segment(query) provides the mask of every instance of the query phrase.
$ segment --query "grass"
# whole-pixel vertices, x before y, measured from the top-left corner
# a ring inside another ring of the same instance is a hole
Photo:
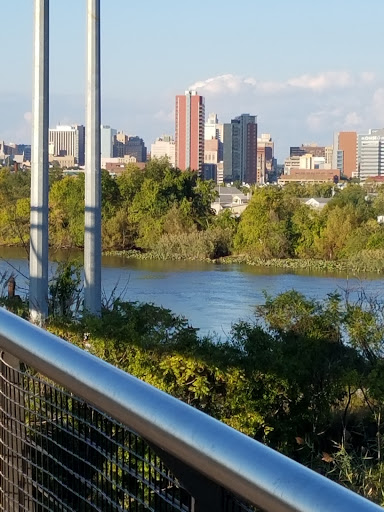
[[[380,258],[366,258],[347,260],[332,261],[316,259],[296,259],[292,258],[286,259],[263,259],[244,254],[234,255],[213,259],[209,258],[189,257],[176,253],[171,256],[157,251],[141,252],[134,249],[129,251],[112,251],[104,252],[103,255],[118,256],[128,259],[153,260],[195,261],[199,261],[210,262],[214,264],[243,264],[264,267],[280,268],[296,270],[308,270],[330,272],[371,273],[384,274],[384,260]]]

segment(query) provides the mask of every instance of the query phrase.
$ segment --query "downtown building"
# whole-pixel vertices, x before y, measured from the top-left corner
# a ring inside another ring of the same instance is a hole
[[[224,124],[224,140],[223,157],[224,161],[223,172],[223,178],[224,182],[230,182],[239,181],[242,183],[253,184],[257,182],[257,162],[258,158],[257,151],[257,116],[246,114],[240,116],[232,119],[230,124]]]
[[[176,164],[175,159],[175,142],[173,137],[169,135],[164,135],[161,137],[157,138],[155,142],[151,146],[151,159],[160,159],[164,157],[168,159],[171,166],[175,167]]]
[[[221,162],[222,164],[222,144],[219,139],[215,138],[205,140],[204,145],[204,162],[202,176],[203,180],[212,180],[219,183],[218,178],[218,167]]]
[[[114,151],[115,139],[117,134],[117,130],[112,128],[107,125],[101,125],[101,159],[105,159],[114,157]]]
[[[210,113],[206,122],[204,126],[204,139],[207,140],[218,139],[222,144],[223,140],[223,127],[224,127],[223,123],[219,123],[218,118],[216,113]]]
[[[147,162],[147,149],[145,143],[143,139],[137,136],[129,136],[127,141],[125,145],[125,154],[135,158],[137,162]]]
[[[0,140],[0,166],[5,165],[11,166],[16,160],[18,163],[31,162],[31,145],[21,144],[15,144],[13,143],[5,144],[5,142]]]
[[[85,163],[85,127],[82,125],[73,125],[69,126],[63,125],[59,125],[54,129],[49,129],[49,153],[50,161],[54,160],[54,157],[73,157],[73,161],[75,165],[83,166]]]
[[[358,135],[358,169],[357,174],[361,181],[364,181],[370,178],[384,176],[384,129],[371,129],[368,134]]]
[[[261,134],[257,139],[257,182],[263,184],[269,181],[271,177],[275,174],[276,170],[277,163],[274,154],[274,142],[272,139],[271,134]]]
[[[223,181],[222,173],[223,165],[223,133],[224,125],[218,122],[218,116],[214,113],[210,113],[204,128],[204,162],[202,176],[204,180],[212,180],[218,183],[222,183]]]
[[[336,132],[334,135],[333,150],[332,163],[332,167],[339,170],[344,177],[350,178],[354,176],[358,169],[358,138],[356,132],[352,131],[353,132]]]
[[[298,156],[302,156],[308,154],[312,155],[314,157],[325,157],[326,151],[326,146],[320,146],[316,143],[310,143],[308,144],[303,144],[300,146],[290,146],[290,157]]]
[[[195,91],[186,91],[184,95],[176,95],[175,122],[175,151],[176,167],[182,170],[189,169],[201,173],[203,169],[204,157],[204,133],[205,107],[204,98]]]
[[[123,158],[126,156],[134,157],[136,160],[136,162],[147,162],[147,149],[145,143],[143,139],[137,136],[128,136],[123,132],[118,132],[114,138],[114,152],[113,156],[119,158]]]

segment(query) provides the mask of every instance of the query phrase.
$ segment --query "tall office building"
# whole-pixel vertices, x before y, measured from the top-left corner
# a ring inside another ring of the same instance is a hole
[[[114,146],[115,138],[117,134],[117,130],[113,129],[109,126],[105,125],[101,125],[101,158],[112,158],[114,155]]]
[[[339,169],[342,174],[346,177],[351,178],[353,173],[357,171],[357,132],[338,132],[334,134],[334,138],[332,162],[333,169]]]
[[[205,111],[204,98],[195,91],[186,91],[184,95],[176,95],[175,123],[176,166],[182,170],[190,169],[201,172],[204,160],[204,129]]]
[[[49,151],[51,156],[73,156],[77,165],[83,166],[85,163],[85,127],[82,125],[73,125],[69,126],[59,125],[54,129],[49,129]]]
[[[384,176],[384,129],[370,129],[368,135],[358,135],[358,175],[361,181],[365,181],[367,178],[380,176]]]
[[[126,147],[126,143],[128,140],[128,136],[123,132],[119,132],[115,135],[114,140],[113,153],[113,157],[122,158],[125,156],[126,152],[125,153]]]
[[[147,158],[147,149],[143,140],[143,139],[137,136],[128,136],[123,132],[118,132],[114,138],[114,151],[113,156],[119,158],[123,158],[128,155],[135,158],[137,162],[146,162]]]
[[[135,157],[137,162],[147,162],[147,149],[143,140],[143,139],[137,136],[129,136],[125,144],[125,154],[130,156]]]
[[[266,133],[260,135],[257,139],[257,183],[265,183],[270,180],[268,178],[274,174],[275,170],[276,161],[274,157],[274,142],[272,139],[271,134],[264,134]]]
[[[256,183],[257,179],[257,116],[247,114],[244,114],[232,120],[230,124],[224,124],[224,174],[223,178],[225,182],[238,181],[250,184]]]

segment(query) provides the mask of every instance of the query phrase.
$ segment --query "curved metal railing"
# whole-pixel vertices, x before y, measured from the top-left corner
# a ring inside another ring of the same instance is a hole
[[[0,346],[5,353],[10,354],[105,413],[118,422],[128,427],[145,439],[173,470],[180,471],[187,478],[202,479],[227,490],[255,506],[267,511],[280,512],[294,511],[299,512],[369,512],[383,509],[367,500],[186,404],[63,340],[0,308]]]

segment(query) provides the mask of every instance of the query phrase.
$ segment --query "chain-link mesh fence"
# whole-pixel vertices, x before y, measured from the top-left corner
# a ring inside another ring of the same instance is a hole
[[[3,358],[0,362],[1,452],[1,468],[0,509],[7,512],[20,511],[77,511],[82,512],[103,511],[194,511],[195,500],[170,472],[152,447],[127,427],[105,415],[94,407],[27,368],[16,364],[12,368]],[[235,511],[250,510],[233,496],[223,491],[222,496],[222,510]]]

